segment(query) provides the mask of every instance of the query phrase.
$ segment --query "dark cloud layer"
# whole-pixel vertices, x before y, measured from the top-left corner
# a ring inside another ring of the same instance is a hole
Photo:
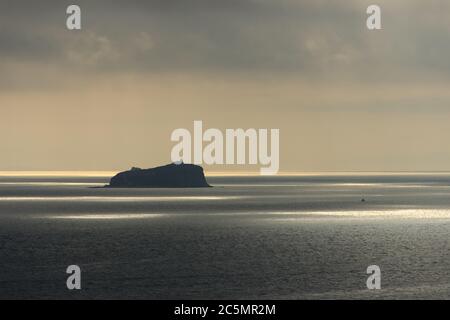
[[[70,1],[2,1],[0,7],[0,63],[19,62],[38,64],[52,64],[63,69],[85,69],[108,72],[233,72],[287,74],[310,79],[381,80],[405,81],[417,77],[446,78],[450,70],[448,59],[450,51],[450,21],[444,10],[450,8],[445,0],[429,1],[425,8],[422,1],[379,1],[383,11],[383,31],[369,32],[365,27],[365,10],[370,1],[283,0],[279,1],[257,0],[241,0],[107,1],[76,1],[82,8],[83,30],[72,32],[65,29],[65,9]]]

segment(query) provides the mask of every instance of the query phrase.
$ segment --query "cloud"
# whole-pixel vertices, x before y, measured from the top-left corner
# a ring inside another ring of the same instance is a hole
[[[450,50],[450,6],[445,0],[419,1],[379,1],[383,15],[383,31],[370,32],[365,27],[367,1],[281,0],[277,1],[253,0],[131,1],[78,1],[82,9],[83,28],[80,32],[65,30],[65,9],[67,1],[40,1],[38,5],[20,0],[2,2],[0,13],[0,68],[11,62],[21,62],[45,66],[51,64],[60,68],[62,72],[79,72],[196,73],[239,73],[249,75],[293,76],[314,81],[409,81],[425,79],[448,79],[450,68],[448,57]]]
[[[450,95],[448,91],[450,68],[450,2],[446,0],[380,0],[383,30],[373,32],[366,29],[366,9],[372,0],[129,0],[76,0],[82,10],[82,31],[66,30],[66,7],[74,2],[63,0],[1,0],[0,6],[0,130],[4,159],[0,159],[0,169],[110,169],[128,167],[132,162],[144,166],[156,165],[168,160],[171,144],[169,137],[173,129],[190,126],[193,120],[201,119],[212,128],[280,128],[282,136],[282,170],[435,170],[448,169],[450,153],[442,148],[450,132],[448,121]]]
[[[65,50],[66,57],[69,62],[76,65],[96,66],[100,64],[108,64],[117,62],[120,59],[121,51],[119,47],[115,46],[113,42],[107,36],[100,36],[92,32],[88,32],[80,36],[68,46]]]

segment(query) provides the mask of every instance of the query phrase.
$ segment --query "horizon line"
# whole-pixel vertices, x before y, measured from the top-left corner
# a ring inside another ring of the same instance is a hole
[[[281,171],[273,175],[261,175],[259,171],[205,171],[205,176],[260,176],[264,177],[277,176],[304,176],[327,175],[376,175],[385,174],[390,175],[437,174],[450,174],[450,170],[416,171],[395,171],[391,170],[387,171],[364,171],[360,170],[350,171],[327,171]],[[27,176],[42,176],[65,177],[69,176],[100,177],[110,177],[125,170],[0,170],[0,177]]]

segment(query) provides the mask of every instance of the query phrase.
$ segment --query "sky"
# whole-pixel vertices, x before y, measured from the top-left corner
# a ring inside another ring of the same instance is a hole
[[[116,0],[76,1],[48,1],[0,0],[0,170],[123,170],[133,166],[152,167],[170,162],[170,153],[175,143],[170,140],[171,132],[179,127],[193,130],[193,120],[202,120],[204,128],[276,128],[280,130],[280,172],[340,171],[450,171],[450,150],[447,146],[450,135],[450,2],[446,0],[334,0],[184,0],[122,1]],[[369,31],[366,27],[366,8],[376,2],[382,9],[382,30]],[[81,7],[82,30],[66,29],[66,7],[74,3]],[[205,165],[206,171],[259,171],[260,165]]]

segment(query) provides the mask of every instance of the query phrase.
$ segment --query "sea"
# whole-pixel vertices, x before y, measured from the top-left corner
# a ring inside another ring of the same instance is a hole
[[[0,173],[0,299],[415,299],[446,299],[450,297],[450,173],[327,173],[286,175],[273,177],[237,175],[206,176],[213,188],[173,189],[120,189],[102,188],[109,180],[108,175],[92,173]],[[79,266],[81,290],[69,290],[67,286],[67,268],[73,265]],[[379,266],[380,289],[368,289],[368,266]]]

